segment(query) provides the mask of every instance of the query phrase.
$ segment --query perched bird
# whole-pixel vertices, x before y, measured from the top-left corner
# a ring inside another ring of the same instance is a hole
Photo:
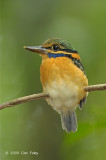
[[[66,130],[68,133],[77,131],[77,120],[75,110],[78,105],[81,109],[84,102],[85,103],[87,95],[87,92],[84,91],[83,87],[88,85],[88,80],[85,73],[83,65],[81,64],[80,57],[77,51],[71,47],[71,45],[65,41],[61,39],[49,39],[44,42],[42,46],[27,46],[23,47],[33,52],[40,54],[42,57],[42,63],[40,69],[41,78],[41,82],[43,87],[43,91],[44,93],[48,93],[50,97],[46,99],[49,105],[53,107],[53,109],[57,111],[61,116],[62,128]]]

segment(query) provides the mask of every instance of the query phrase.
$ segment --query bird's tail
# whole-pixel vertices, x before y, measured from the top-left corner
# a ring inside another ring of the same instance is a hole
[[[67,114],[65,114],[61,113],[61,118],[62,128],[68,132],[69,133],[72,131],[73,132],[77,131],[77,120],[75,111],[71,112],[67,112]]]

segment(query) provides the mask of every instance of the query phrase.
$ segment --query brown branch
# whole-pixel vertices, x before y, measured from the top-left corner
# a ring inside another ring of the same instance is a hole
[[[20,104],[35,100],[40,99],[48,98],[50,96],[48,94],[42,93],[38,93],[40,94],[35,94],[27,96],[22,97],[12,100],[9,101],[2,104],[0,104],[0,110],[5,108],[14,106]]]
[[[35,94],[23,97],[18,98],[13,100],[11,100],[2,104],[0,104],[0,110],[5,108],[14,106],[20,104],[35,100],[40,99],[50,98],[49,97],[49,95],[44,93],[38,93],[40,94]],[[106,90],[106,84],[99,84],[97,85],[91,85],[84,87],[84,90],[87,92],[95,91],[100,90]]]
[[[96,85],[91,85],[84,87],[84,90],[87,92],[95,91],[100,90],[106,90],[106,84],[98,84]]]

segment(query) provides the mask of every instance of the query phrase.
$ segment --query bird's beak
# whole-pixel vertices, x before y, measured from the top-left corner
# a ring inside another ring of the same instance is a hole
[[[24,46],[24,48],[32,52],[34,52],[40,54],[46,54],[47,53],[45,48],[44,48],[41,46]]]

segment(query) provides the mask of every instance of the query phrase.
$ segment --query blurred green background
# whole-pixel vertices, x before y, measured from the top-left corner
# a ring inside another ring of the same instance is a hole
[[[72,46],[77,49],[80,55],[89,80],[89,84],[106,83],[106,0],[88,0],[90,1],[82,0],[43,0],[0,0],[0,103],[19,97],[42,92],[42,87],[40,81],[40,74],[39,70],[41,62],[41,57],[22,48],[25,45],[41,45],[43,41],[49,38],[62,38],[72,43]],[[0,112],[0,160],[16,160],[20,159],[25,160],[33,160],[37,159],[42,160],[66,160],[70,159],[79,160],[95,160],[106,159],[106,91],[97,91],[89,94],[87,101],[82,110],[77,109],[78,131],[74,133],[67,134],[61,127],[60,116],[43,100],[38,100],[2,110]],[[11,155],[12,152],[19,151],[31,152],[30,151],[38,152],[38,155]]]

